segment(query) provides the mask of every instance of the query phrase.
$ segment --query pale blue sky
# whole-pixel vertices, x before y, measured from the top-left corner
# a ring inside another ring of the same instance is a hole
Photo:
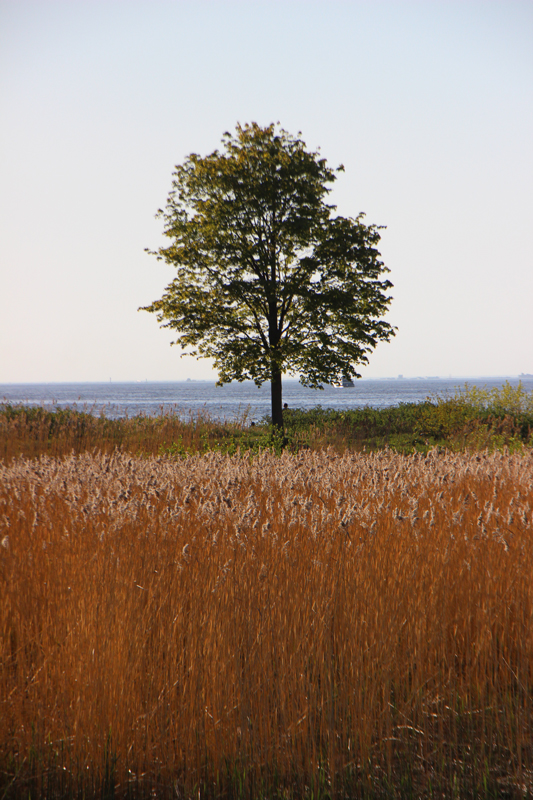
[[[181,358],[153,316],[136,310],[160,296],[174,273],[143,251],[162,242],[161,224],[153,215],[166,201],[173,167],[193,151],[204,155],[218,147],[222,133],[239,123],[276,121],[320,151],[332,166],[345,164],[332,196],[343,216],[366,212],[368,222],[386,225],[380,248],[394,286],[389,320],[399,328],[395,341],[379,346],[362,372],[365,377],[437,375],[512,375],[533,370],[533,2],[420,1],[282,2],[75,0],[0,0],[0,382],[90,380],[174,380],[212,376],[208,362]]]

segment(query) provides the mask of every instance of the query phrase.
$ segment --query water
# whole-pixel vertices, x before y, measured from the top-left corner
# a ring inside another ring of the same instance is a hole
[[[142,414],[149,415],[172,412],[184,417],[205,411],[212,419],[231,420],[245,416],[250,420],[258,421],[264,416],[270,414],[270,386],[266,383],[259,389],[252,383],[233,383],[218,388],[213,381],[183,381],[185,382],[99,383],[0,384],[0,402],[21,403],[31,406],[68,407],[99,414],[103,411],[110,419]],[[380,408],[397,405],[401,402],[420,402],[431,396],[452,393],[464,386],[465,379],[420,378],[416,379],[362,379],[356,382],[354,388],[325,387],[323,391],[306,389],[296,380],[284,380],[283,400],[292,408],[310,408],[320,405],[325,408],[346,409],[367,406]],[[480,387],[501,387],[507,379],[514,387],[520,382],[518,378],[471,378],[468,384]],[[522,386],[529,391],[533,391],[533,377],[522,378]]]

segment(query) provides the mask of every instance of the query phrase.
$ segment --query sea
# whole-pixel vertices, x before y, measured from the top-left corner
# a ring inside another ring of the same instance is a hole
[[[188,419],[203,415],[218,421],[260,421],[270,414],[270,385],[264,383],[259,389],[253,382],[233,383],[218,387],[214,381],[188,380],[175,382],[99,383],[40,383],[0,384],[0,404],[20,404],[53,408],[71,408],[97,415],[105,414],[108,418],[116,418],[173,414]],[[353,388],[339,388],[326,385],[322,391],[304,388],[297,379],[284,379],[283,400],[291,408],[309,409],[315,407],[342,409],[365,407],[383,408],[404,403],[418,403],[430,398],[451,396],[467,385],[488,388],[501,387],[507,382],[516,387],[521,380],[523,388],[529,392],[533,391],[533,374],[518,377],[444,378],[431,377],[357,380]]]

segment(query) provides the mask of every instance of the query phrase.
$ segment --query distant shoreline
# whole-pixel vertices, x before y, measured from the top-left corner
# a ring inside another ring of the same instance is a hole
[[[3,386],[66,386],[75,385],[88,386],[93,385],[102,386],[111,384],[116,386],[187,384],[191,383],[210,384],[216,383],[216,378],[208,379],[183,378],[178,380],[171,379],[153,380],[94,380],[8,381],[0,382],[0,395]],[[415,376],[401,375],[386,377],[362,377],[356,380],[356,385],[367,382],[412,381],[430,381],[441,382],[458,381],[462,382],[481,381],[518,381],[522,380],[533,381],[533,373],[522,373],[518,375],[462,375],[440,376]],[[290,377],[284,377],[284,383],[300,384],[298,378]],[[245,381],[239,385],[253,384],[253,381]],[[232,383],[237,386],[237,381]]]

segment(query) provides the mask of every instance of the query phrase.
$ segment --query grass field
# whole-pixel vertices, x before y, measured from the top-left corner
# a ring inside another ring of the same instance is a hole
[[[332,448],[245,456],[208,452],[203,455],[144,456],[123,452],[94,452],[82,447],[79,453],[28,458],[11,454],[0,467],[0,798],[73,797],[263,798],[524,797],[533,792],[533,454],[527,446],[520,452],[442,452],[437,447],[424,454],[335,452]]]

